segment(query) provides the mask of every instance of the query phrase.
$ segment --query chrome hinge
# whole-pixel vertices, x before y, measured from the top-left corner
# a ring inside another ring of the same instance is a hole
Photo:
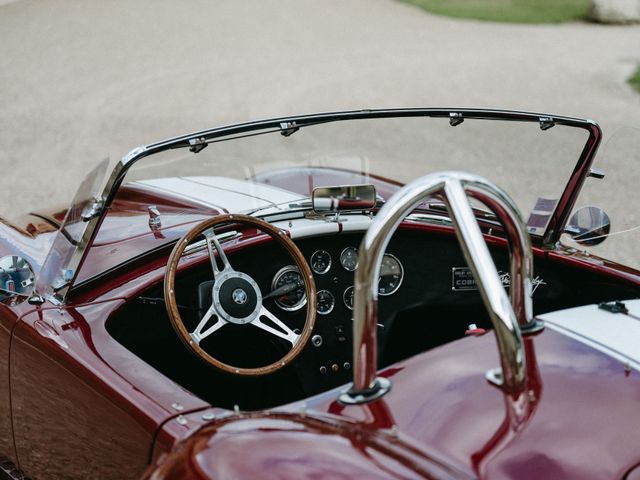
[[[299,130],[299,126],[297,126],[295,122],[281,122],[280,125],[280,130],[281,135],[287,137],[291,135]]]
[[[540,117],[539,120],[540,129],[544,131],[545,131],[555,126],[555,122],[553,118],[551,117]]]
[[[74,276],[74,271],[71,269],[62,269],[58,277],[57,277],[52,285],[53,291],[57,292],[66,286],[70,284]]]
[[[454,112],[450,112],[449,117],[449,121],[450,125],[454,127],[464,122],[464,117],[463,119],[462,113]]]
[[[83,210],[81,214],[81,219],[86,222],[100,215],[103,209],[104,205],[104,200],[94,197],[86,206]]]
[[[198,153],[208,146],[208,143],[205,137],[201,137],[201,138],[190,139],[189,142],[190,148],[189,146],[189,151],[193,153]]]
[[[592,168],[589,170],[588,177],[599,179],[604,179],[605,177],[605,173],[603,170],[596,168]]]

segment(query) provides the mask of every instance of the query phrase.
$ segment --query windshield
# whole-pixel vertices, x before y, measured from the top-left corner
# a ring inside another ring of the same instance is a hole
[[[511,121],[470,118],[459,124],[449,118],[434,118],[417,115],[392,118],[321,119],[315,122],[291,121],[240,129],[229,136],[217,138],[184,137],[166,149],[161,144],[149,146],[149,150],[162,150],[139,160],[130,168],[112,199],[110,207],[88,253],[92,260],[85,263],[77,279],[81,282],[150,250],[171,244],[197,222],[218,212],[251,213],[259,216],[309,208],[308,198],[316,186],[374,183],[381,199],[388,198],[403,184],[423,175],[444,170],[461,170],[484,176],[506,190],[519,207],[532,235],[541,237],[589,138],[589,132],[583,124],[580,128],[559,124],[544,130],[538,121]]]

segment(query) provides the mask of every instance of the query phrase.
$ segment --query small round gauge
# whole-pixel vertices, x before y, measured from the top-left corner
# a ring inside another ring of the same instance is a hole
[[[317,250],[312,254],[311,259],[311,267],[314,272],[318,274],[323,274],[329,271],[332,261],[331,257],[329,253],[323,250]]]
[[[340,258],[340,262],[343,268],[348,271],[355,271],[358,265],[358,250],[354,247],[346,247],[341,253]]]
[[[304,283],[301,275],[296,266],[290,265],[284,267],[277,272],[273,278],[271,286],[272,290],[282,288],[286,291],[274,298],[277,306],[286,311],[296,311],[303,307],[306,303],[306,295]],[[292,288],[287,289],[288,285]]]
[[[386,296],[390,295],[396,292],[400,286],[402,282],[404,274],[402,265],[396,257],[390,254],[385,254],[381,263],[380,274],[378,282],[378,291],[379,295]]]
[[[334,309],[335,303],[335,299],[333,295],[330,291],[326,290],[321,290],[317,292],[317,310],[319,314],[326,315],[330,313]]]
[[[343,294],[343,301],[345,305],[348,309],[353,310],[354,296],[354,286],[350,286],[346,288]]]

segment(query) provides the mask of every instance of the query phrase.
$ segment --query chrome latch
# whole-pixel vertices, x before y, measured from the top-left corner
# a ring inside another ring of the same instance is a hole
[[[160,230],[162,225],[161,222],[161,215],[156,205],[149,205],[148,208],[149,219],[148,222],[151,231],[155,232]]]
[[[611,313],[619,313],[628,314],[629,310],[623,302],[617,301],[613,301],[611,302],[603,302],[598,305],[598,308],[607,311]]]

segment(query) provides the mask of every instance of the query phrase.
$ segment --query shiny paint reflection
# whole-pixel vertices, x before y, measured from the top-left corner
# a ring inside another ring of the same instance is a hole
[[[640,442],[640,430],[632,420],[637,417],[637,406],[640,401],[640,387],[637,371],[626,377],[623,364],[555,332],[547,331],[531,339],[526,339],[529,368],[532,407],[524,422],[514,430],[505,397],[497,388],[484,381],[484,373],[495,361],[495,341],[490,335],[463,339],[425,353],[401,363],[404,368],[393,375],[393,389],[384,399],[400,430],[411,437],[420,448],[436,447],[438,451],[457,461],[467,464],[479,475],[494,479],[584,478],[589,479],[614,478],[637,461],[637,446]],[[308,408],[319,408],[332,412],[333,400],[326,393],[324,407],[318,402],[309,402]],[[342,415],[362,419],[357,408],[347,407]]]
[[[0,303],[0,459],[7,459],[16,464],[16,459],[13,438],[13,430],[11,420],[11,409],[9,385],[9,362],[10,340],[11,331],[17,319],[15,310]]]
[[[55,309],[30,313],[16,328],[11,352],[13,420],[19,464],[33,478],[61,479],[78,478],[134,478],[140,475],[146,466],[153,437],[153,430],[138,418],[127,403],[112,392],[99,378],[87,374],[87,366],[74,362],[74,349],[78,343],[78,335],[74,329],[60,330],[54,328],[53,315],[64,316]],[[50,337],[43,336],[34,327],[37,322],[43,322],[50,327]],[[55,341],[52,337],[58,334],[64,341]]]

